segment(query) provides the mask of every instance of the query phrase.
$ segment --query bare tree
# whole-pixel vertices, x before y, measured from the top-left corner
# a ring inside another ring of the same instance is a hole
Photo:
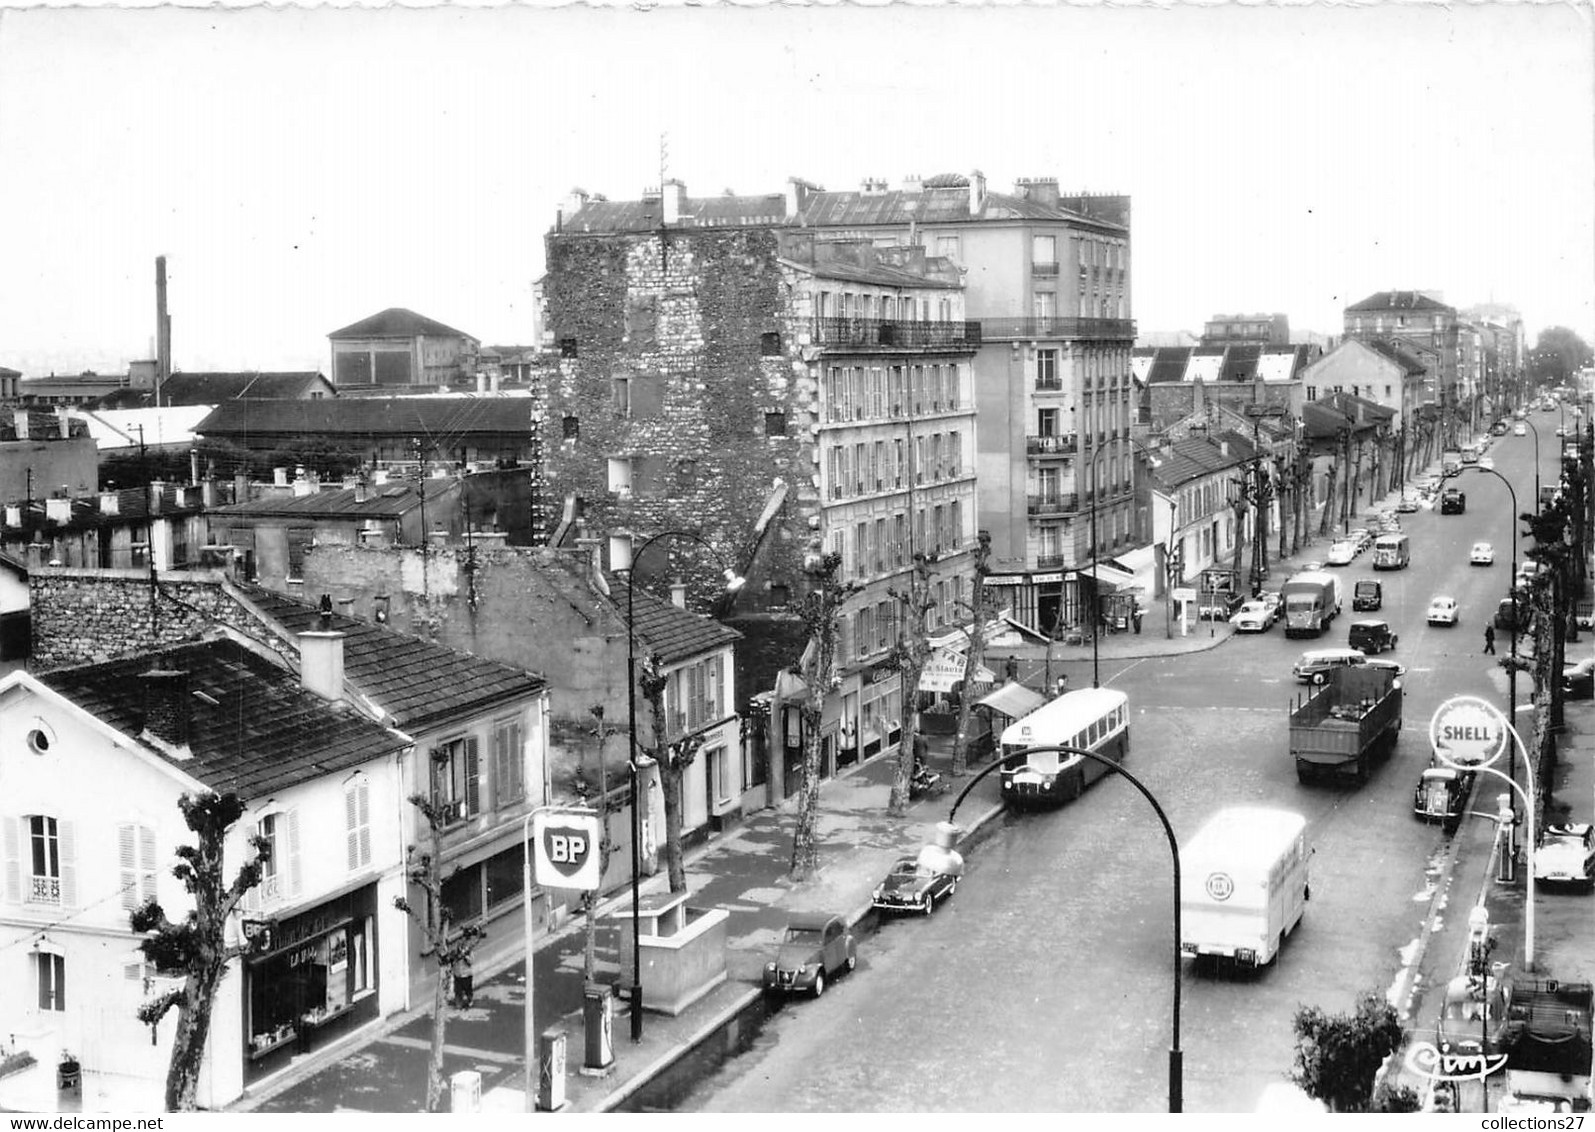
[[[930,556],[915,552],[907,591],[890,590],[901,610],[894,659],[899,673],[900,695],[904,717],[901,742],[888,807],[890,816],[903,816],[909,804],[909,788],[914,765],[914,748],[918,742],[919,714],[915,709],[921,677],[930,649],[926,636],[927,614],[933,603],[930,596]]]
[[[415,908],[406,897],[396,897],[393,905],[411,917],[421,930],[426,951],[431,954],[437,967],[432,1010],[433,1025],[429,1055],[425,1107],[428,1113],[443,1111],[444,1096],[443,1077],[449,983],[459,965],[467,962],[484,932],[476,924],[454,925],[452,913],[444,901],[443,887],[455,870],[446,866],[443,850],[443,833],[450,813],[440,788],[447,765],[447,751],[435,747],[430,754],[432,795],[414,794],[408,800],[423,815],[427,828],[428,846],[424,849],[412,844],[406,848],[406,875],[410,884],[421,890],[425,898],[424,908]],[[527,978],[533,977],[529,955]]]
[[[687,891],[682,844],[683,820],[682,782],[685,770],[691,765],[704,741],[703,732],[696,732],[672,742],[668,739],[669,731],[664,698],[668,675],[658,654],[649,654],[638,666],[638,686],[651,710],[653,742],[650,752],[660,769],[665,815],[665,852],[670,892],[675,893]]]
[[[596,738],[598,787],[598,808],[601,822],[599,846],[599,877],[604,877],[615,848],[610,833],[610,819],[611,811],[604,749],[607,738],[615,732],[606,726],[604,706],[598,703],[588,708],[595,721],[595,726],[590,733]],[[586,935],[584,953],[584,979],[590,983],[597,981],[596,952],[597,922],[596,909],[600,894],[596,888],[582,892],[580,906],[586,921]]]
[[[963,676],[963,692],[959,700],[951,770],[954,777],[966,774],[968,759],[968,735],[972,696],[970,690],[984,661],[985,641],[985,622],[990,613],[984,581],[989,574],[990,538],[988,530],[979,530],[974,555],[970,608],[971,626]]]
[[[154,1027],[173,1006],[180,1009],[163,1093],[166,1111],[188,1112],[197,1110],[197,1088],[207,1041],[216,991],[235,951],[226,944],[226,923],[247,892],[259,884],[271,844],[256,834],[248,840],[256,855],[238,868],[230,885],[223,876],[224,843],[228,832],[245,811],[245,805],[235,794],[182,794],[177,803],[187,826],[196,836],[198,844],[178,846],[173,871],[195,903],[181,922],[172,923],[154,898],[130,913],[132,931],[151,934],[139,947],[157,971],[184,973],[184,984],[142,1004],[137,1011],[138,1020]]]
[[[821,751],[821,722],[825,698],[836,683],[836,655],[839,614],[842,606],[857,588],[839,579],[842,560],[840,553],[817,555],[808,566],[813,584],[797,609],[807,631],[808,643],[799,666],[807,690],[799,709],[804,753],[789,877],[796,883],[808,879],[818,868],[817,830]]]

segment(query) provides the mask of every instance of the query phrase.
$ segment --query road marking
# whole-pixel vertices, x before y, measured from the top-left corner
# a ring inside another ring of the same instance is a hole
[[[515,1064],[524,1061],[522,1054],[513,1054],[445,1043],[445,1051],[469,1058],[503,1064]],[[415,1049],[431,1049],[431,1043],[428,1039],[412,1038],[396,1035],[390,1035],[377,1040],[384,1043]]]

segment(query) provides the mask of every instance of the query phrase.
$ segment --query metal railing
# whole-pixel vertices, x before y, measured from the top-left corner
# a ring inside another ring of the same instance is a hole
[[[1079,508],[1079,499],[1077,494],[1071,493],[1052,492],[1050,493],[1026,494],[1027,514],[1075,513]]]
[[[982,340],[981,322],[971,320],[938,322],[828,317],[816,317],[813,321],[814,336],[817,344],[867,348],[914,348],[941,349],[979,346]]]
[[[1051,435],[1034,435],[1026,437],[1026,454],[1073,455],[1076,451],[1076,433]]]
[[[1026,317],[1022,318],[983,318],[979,323],[981,338],[986,341],[1013,338],[1055,338],[1108,340],[1115,339],[1134,339],[1136,332],[1134,320],[1124,319],[1045,317]]]

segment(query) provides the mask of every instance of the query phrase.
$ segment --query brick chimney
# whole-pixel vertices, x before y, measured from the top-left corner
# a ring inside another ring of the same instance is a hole
[[[331,702],[340,702],[343,698],[344,674],[344,633],[331,628],[331,595],[323,595],[321,602],[321,629],[298,633],[302,686],[307,690]]]
[[[671,586],[671,600],[672,604],[679,608],[684,609],[686,608],[687,585],[681,581],[674,581]]]
[[[686,186],[680,181],[673,178],[664,182],[662,186],[663,223],[668,224],[679,223],[687,203]]]
[[[192,701],[189,691],[188,673],[182,670],[153,668],[140,675],[144,696],[144,726],[140,738],[177,757],[190,758],[189,742],[192,718]]]

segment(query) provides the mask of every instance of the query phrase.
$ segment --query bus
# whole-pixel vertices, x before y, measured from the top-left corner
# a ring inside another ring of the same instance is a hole
[[[1005,803],[1016,808],[1057,804],[1077,798],[1087,786],[1109,770],[1095,759],[1054,751],[1039,751],[1008,766],[1006,760],[1031,747],[1074,746],[1103,756],[1121,765],[1129,751],[1127,695],[1115,689],[1089,688],[1065,693],[1006,727],[1001,736],[1001,795]]]
[[[1292,811],[1244,806],[1221,810],[1191,839],[1181,846],[1181,954],[1193,958],[1227,959],[1244,966],[1259,967],[1274,962],[1286,936],[1300,924],[1309,895],[1308,866],[1312,852],[1307,843],[1305,817]]]
[[[1408,535],[1401,533],[1386,533],[1378,536],[1374,543],[1372,565],[1375,570],[1391,570],[1402,569],[1408,566],[1410,561],[1410,548]]]

